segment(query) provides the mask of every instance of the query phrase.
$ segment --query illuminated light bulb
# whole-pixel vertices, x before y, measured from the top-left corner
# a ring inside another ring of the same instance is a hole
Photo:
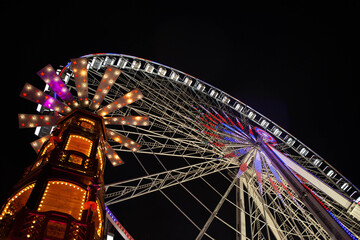
[[[87,72],[87,71],[83,69],[80,74],[83,76],[85,76]]]

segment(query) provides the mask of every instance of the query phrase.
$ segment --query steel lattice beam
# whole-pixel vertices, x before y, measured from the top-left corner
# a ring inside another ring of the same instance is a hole
[[[228,161],[224,161],[216,159],[215,160],[203,162],[201,163],[176,169],[146,176],[134,179],[106,185],[107,193],[105,196],[107,206],[120,202],[143,195],[169,187],[192,180],[201,177],[217,172],[228,169],[231,163]],[[113,189],[117,191],[111,192],[108,191],[114,190]]]

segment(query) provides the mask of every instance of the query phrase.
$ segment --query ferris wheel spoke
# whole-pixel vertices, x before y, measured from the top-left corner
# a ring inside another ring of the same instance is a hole
[[[225,193],[224,194],[220,200],[218,204],[214,210],[211,214],[209,218],[205,224],[196,238],[196,240],[201,240],[207,230],[214,219],[218,213],[228,195],[235,184],[237,178],[235,177]]]
[[[230,163],[225,161],[221,161],[217,159],[214,160],[203,162],[196,164],[167,171],[155,174],[149,175],[139,178],[128,180],[123,181],[106,185],[107,190],[107,194],[105,196],[107,206],[108,205],[123,201],[146,194],[165,188],[169,187],[205,176],[229,168]],[[110,192],[115,187],[115,192]]]

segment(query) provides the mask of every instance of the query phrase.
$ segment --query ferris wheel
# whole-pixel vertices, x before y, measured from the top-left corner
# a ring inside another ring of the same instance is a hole
[[[313,150],[269,119],[239,100],[195,77],[170,67],[145,59],[126,55],[101,53],[88,55],[75,59],[56,71],[56,77],[49,80],[41,70],[38,74],[47,84],[43,92],[30,85],[25,86],[22,96],[38,103],[38,109],[47,119],[28,120],[28,116],[19,114],[20,127],[36,127],[35,133],[40,138],[31,145],[38,151],[58,119],[72,108],[80,107],[103,116],[110,136],[106,146],[108,158],[114,167],[107,166],[105,174],[107,217],[125,239],[136,238],[137,232],[126,232],[126,212],[117,212],[116,207],[131,201],[157,192],[170,203],[167,207],[174,209],[180,213],[184,225],[194,232],[193,239],[341,239],[360,239],[360,190]],[[39,102],[30,93],[52,96]],[[160,227],[170,219],[156,219]],[[43,68],[55,73],[51,65]],[[135,208],[131,214],[142,216]],[[86,76],[86,81],[82,81],[81,75]],[[188,229],[181,229],[177,235]],[[50,82],[60,81],[61,85]],[[52,87],[52,83],[60,88]]]

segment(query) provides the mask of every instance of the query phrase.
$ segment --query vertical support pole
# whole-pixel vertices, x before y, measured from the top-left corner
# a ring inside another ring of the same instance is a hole
[[[321,225],[328,233],[332,239],[353,239],[346,232],[326,210],[313,194],[302,185],[297,178],[290,170],[282,161],[271,149],[267,144],[263,142],[261,146],[262,151],[269,157],[274,165],[281,174],[296,193],[309,210],[314,216]]]
[[[240,235],[237,231],[236,236],[236,240],[246,240],[246,224],[245,215],[244,196],[244,188],[243,179],[238,177],[236,185],[239,187],[236,187],[236,206],[239,208],[236,208],[236,230],[237,230],[242,233]]]

